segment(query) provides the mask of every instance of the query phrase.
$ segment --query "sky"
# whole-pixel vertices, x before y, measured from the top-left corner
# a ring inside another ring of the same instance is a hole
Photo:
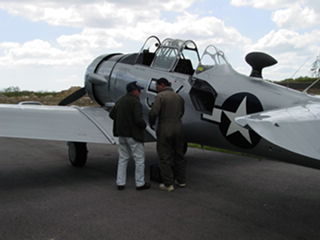
[[[239,72],[246,75],[250,75],[250,68],[243,58],[251,51],[260,51],[265,52],[277,59],[278,64],[263,70],[264,78],[275,81],[292,77],[311,76],[310,67],[320,53],[320,0],[158,0],[70,0],[66,1],[56,0],[0,0],[0,90],[10,87],[18,87],[22,90],[45,91],[58,91],[67,89],[73,86],[83,86],[86,68],[94,58],[100,55],[114,52],[127,53],[138,52],[147,38],[152,35],[156,35],[162,40],[169,37],[195,41],[201,55],[207,45],[212,44],[224,52],[229,63]]]

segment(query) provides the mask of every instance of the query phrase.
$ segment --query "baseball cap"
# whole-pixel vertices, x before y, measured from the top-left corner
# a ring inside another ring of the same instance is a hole
[[[137,82],[138,81],[135,81],[131,82],[126,86],[127,92],[132,92],[130,91],[136,90],[141,91],[143,88],[144,90],[144,88],[138,85]]]
[[[161,78],[157,80],[157,84],[159,85],[163,84],[167,86],[171,86],[171,83],[165,78]]]

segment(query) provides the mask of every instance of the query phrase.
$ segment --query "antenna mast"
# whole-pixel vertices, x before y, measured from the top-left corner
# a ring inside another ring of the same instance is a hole
[[[317,83],[319,82],[320,78],[320,55],[318,55],[316,61],[315,59],[315,63],[314,61],[310,70],[312,72],[312,76],[317,79],[312,83],[312,84],[303,91],[305,93],[312,87]]]
[[[312,65],[311,69],[310,70],[312,73],[313,77],[318,78],[320,77],[320,55],[318,55],[316,60]]]

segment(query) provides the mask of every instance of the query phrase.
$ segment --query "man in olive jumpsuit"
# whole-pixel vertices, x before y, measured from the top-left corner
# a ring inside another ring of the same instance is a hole
[[[135,181],[137,190],[144,190],[150,188],[150,184],[145,182],[144,174],[145,166],[144,141],[144,131],[146,127],[146,124],[143,118],[142,105],[139,98],[142,87],[138,86],[136,82],[132,82],[127,85],[127,94],[120,98],[110,112],[110,118],[114,120],[113,129],[114,136],[119,136],[119,144],[118,148],[119,154],[117,174],[117,178],[116,182],[119,191],[125,189],[126,179],[126,172],[129,159],[133,157],[135,164]]]
[[[163,77],[157,80],[156,88],[158,92],[149,114],[149,120],[150,126],[154,126],[158,118],[157,135],[157,150],[160,160],[160,172],[163,183],[159,186],[161,190],[172,191],[174,190],[174,184],[175,180],[179,187],[186,187],[186,162],[184,159],[184,146],[185,142],[182,129],[182,121],[181,119],[184,113],[184,99],[172,89],[169,81]]]

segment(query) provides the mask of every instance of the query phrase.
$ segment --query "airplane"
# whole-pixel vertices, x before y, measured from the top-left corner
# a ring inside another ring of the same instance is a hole
[[[108,115],[108,111],[120,97],[126,93],[126,85],[133,81],[144,87],[140,97],[146,122],[148,118],[148,113],[157,94],[156,87],[156,80],[163,77],[169,80],[174,90],[185,99],[185,113],[183,119],[183,126],[187,142],[247,153],[320,169],[320,148],[319,143],[320,123],[320,98],[273,83],[262,78],[262,70],[277,63],[274,58],[264,52],[251,52],[244,58],[253,69],[249,77],[234,70],[222,51],[213,45],[209,45],[200,57],[195,41],[166,38],[161,42],[157,36],[150,36],[145,42],[139,52],[128,54],[117,53],[105,54],[98,57],[88,66],[85,74],[84,87],[62,100],[58,106],[52,106],[29,104],[0,104],[0,137],[5,137],[67,141],[69,160],[74,167],[84,167],[87,161],[87,142],[98,143],[116,144],[117,140],[112,133],[112,121]],[[100,106],[90,107],[69,106],[75,101],[86,94]],[[146,142],[156,141],[156,134],[149,125],[146,130]]]

